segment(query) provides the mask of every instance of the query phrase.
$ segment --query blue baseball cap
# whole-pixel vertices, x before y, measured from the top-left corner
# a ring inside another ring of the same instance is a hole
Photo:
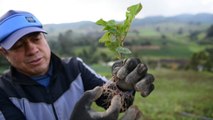
[[[1,17],[0,18],[0,47],[3,47],[4,49],[9,50],[19,39],[28,34],[34,32],[41,32],[46,33],[46,31],[44,30],[42,25],[38,19],[32,14],[28,12],[22,11],[20,11],[10,10]]]

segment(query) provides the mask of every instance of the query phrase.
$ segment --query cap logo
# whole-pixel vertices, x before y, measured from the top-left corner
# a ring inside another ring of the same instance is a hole
[[[33,17],[29,16],[31,17],[25,17],[28,22],[31,23],[35,23],[36,21]]]

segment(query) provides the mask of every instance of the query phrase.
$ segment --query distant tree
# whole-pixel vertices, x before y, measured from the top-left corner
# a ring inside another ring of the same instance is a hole
[[[63,35],[63,33],[60,33],[58,37],[58,41],[61,47],[61,49],[60,53],[66,56],[69,55],[74,54],[73,51],[73,45],[74,47],[73,43],[72,38],[73,33],[72,30],[70,30],[66,31]]]
[[[139,35],[140,32],[136,29],[134,29],[131,31],[137,35]]]
[[[212,38],[213,36],[213,25],[212,25],[208,28],[206,36],[208,38]]]
[[[61,46],[58,41],[54,40],[48,40],[49,45],[51,49],[54,53],[60,54],[61,48],[62,50]]]
[[[198,38],[199,33],[200,35],[200,31],[190,31],[190,35],[189,36],[191,40],[197,40]]]
[[[111,56],[109,56],[107,52],[100,52],[100,58],[103,62],[107,62],[111,61]]]
[[[81,52],[77,54],[77,56],[84,60],[86,63],[91,64],[97,63],[101,58],[99,57],[98,59],[98,55],[97,57],[95,53],[97,52],[97,46],[93,45],[92,45],[90,46],[88,47],[90,48],[83,48]]]
[[[198,43],[202,44],[209,44],[207,45],[212,44],[213,44],[213,25],[212,25],[207,29],[206,34],[206,35],[203,40]]]
[[[158,32],[162,31],[161,30],[159,26],[154,29]]]
[[[144,40],[144,41],[140,43],[140,45],[145,46],[152,45],[152,43],[150,41],[146,40]]]
[[[206,50],[208,54],[208,59],[205,65],[207,70],[210,71],[212,71],[213,73],[213,48],[210,48],[206,49]]]
[[[84,48],[78,55],[79,57],[85,61],[89,61],[89,60],[92,56],[93,54],[90,55],[90,54],[87,49]]]
[[[182,33],[183,35],[183,28],[179,28],[177,32],[177,34],[181,35]]]
[[[201,71],[204,70],[213,72],[213,48],[209,48],[209,49],[204,50],[197,53],[194,53],[191,58],[190,62],[190,66],[189,64],[190,68],[191,68],[195,70]]]
[[[161,40],[162,38],[161,42],[163,46],[167,46],[168,45],[167,36],[165,34],[161,34]]]

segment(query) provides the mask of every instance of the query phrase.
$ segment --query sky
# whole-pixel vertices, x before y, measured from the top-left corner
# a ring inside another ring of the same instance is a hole
[[[83,21],[91,21],[95,22],[100,19],[109,20],[118,20],[120,21],[125,20],[125,15],[127,7],[139,3],[143,4],[143,7],[139,14],[135,18],[142,18],[152,16],[172,16],[182,14],[188,14],[209,13],[213,13],[213,0],[0,0],[0,16],[1,16],[10,9],[17,10],[27,11],[32,13],[44,24],[50,24],[67,23]]]

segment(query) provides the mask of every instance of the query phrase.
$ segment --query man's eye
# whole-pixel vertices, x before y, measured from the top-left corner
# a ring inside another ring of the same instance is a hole
[[[36,38],[32,38],[33,43],[34,42],[38,42],[40,39],[40,37],[34,37]]]
[[[36,37],[31,40],[35,41],[38,41],[39,39],[40,38]]]
[[[23,46],[23,42],[19,42],[19,41],[16,43],[15,44],[11,49],[15,49],[19,48]]]
[[[37,36],[33,36],[32,39],[35,43],[36,42],[40,40],[41,40],[41,36],[39,35],[35,35]]]

